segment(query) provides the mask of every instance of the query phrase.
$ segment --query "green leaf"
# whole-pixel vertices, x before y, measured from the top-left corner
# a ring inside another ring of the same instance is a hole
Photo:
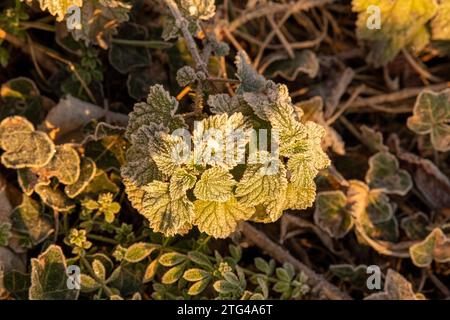
[[[428,234],[427,228],[430,223],[428,216],[421,212],[417,212],[413,214],[406,217],[402,219],[401,224],[402,229],[404,230],[409,239],[414,240],[420,240],[425,238]]]
[[[214,95],[209,95],[207,102],[208,106],[210,107],[210,111],[214,114],[220,114],[227,113],[230,117],[233,113],[240,112],[244,114],[248,114],[249,112],[248,108],[245,107],[245,102],[237,95],[231,96],[227,94],[216,94]]]
[[[147,243],[142,242],[138,242],[128,247],[125,253],[124,259],[129,262],[134,263],[136,263],[144,259],[152,253],[157,247],[154,245]]]
[[[78,297],[79,291],[75,289],[68,289],[67,283],[68,277],[66,273],[67,266],[65,257],[60,247],[55,245],[50,245],[46,251],[39,255],[39,258],[31,258],[31,285],[29,291],[29,300],[76,300]]]
[[[235,64],[237,68],[236,76],[241,82],[237,90],[237,93],[250,92],[257,92],[263,89],[266,81],[264,77],[256,72],[250,63],[248,55],[243,51],[239,51],[235,58]]]
[[[357,35],[358,39],[367,43],[370,49],[367,60],[376,67],[382,66],[393,60],[400,51],[405,48],[412,47],[416,50],[420,50],[429,40],[429,35],[425,24],[434,16],[438,8],[435,0],[352,0],[352,7],[353,11],[358,13],[357,26]],[[381,17],[381,29],[369,28],[367,25],[370,21],[374,11],[368,10],[370,6],[375,6],[379,8]]]
[[[96,167],[95,163],[92,159],[87,157],[82,157],[80,164],[80,173],[78,179],[73,183],[65,186],[64,191],[69,198],[74,198],[78,195],[85,190],[85,189],[94,178],[96,173]]]
[[[159,181],[154,181],[143,187],[144,192],[142,198],[142,204],[141,213],[149,220],[150,224],[154,231],[161,232],[166,236],[170,236],[178,233],[180,229],[184,228],[190,223],[193,212],[193,206],[186,196],[177,199],[173,199],[170,197],[169,184]]]
[[[21,233],[28,235],[33,245],[37,245],[43,241],[54,231],[52,225],[48,219],[43,216],[39,203],[25,195],[23,195],[22,199],[22,203],[11,212],[11,220],[13,224],[15,230]]]
[[[187,259],[186,255],[181,254],[176,252],[171,252],[169,253],[163,254],[159,259],[159,263],[164,266],[169,267],[171,267],[179,264],[183,262]]]
[[[193,268],[186,270],[184,274],[183,273],[183,278],[188,281],[192,282],[196,282],[210,277],[210,273],[202,269],[196,268]]]
[[[42,184],[38,184],[35,189],[36,193],[40,196],[43,202],[47,205],[58,211],[63,212],[68,211],[75,206],[73,202],[61,191],[50,186]]]
[[[316,208],[314,214],[314,220],[317,225],[332,237],[338,239],[344,237],[352,228],[354,223],[352,218],[351,213],[348,209],[347,196],[341,191],[328,191],[326,192],[321,192],[317,195]]]
[[[133,134],[143,125],[149,125],[153,123],[162,125],[172,130],[186,126],[183,119],[181,116],[175,114],[178,108],[178,103],[174,97],[171,97],[169,93],[160,85],[153,85],[150,89],[146,102],[135,103],[133,111],[129,114],[129,121],[126,133],[127,138],[130,139]]]
[[[369,158],[369,169],[366,174],[365,178],[370,187],[380,189],[389,194],[406,195],[412,187],[412,178],[406,170],[399,169],[399,162],[395,156],[387,152],[380,152]]]
[[[38,169],[37,173],[40,175],[41,179],[48,180],[53,177],[56,177],[61,183],[69,185],[75,183],[78,179],[80,175],[80,158],[77,152],[74,148],[67,144],[65,144],[56,146],[55,153],[50,162],[43,167]]]
[[[361,134],[365,141],[369,142],[369,148],[376,151],[381,152],[388,152],[388,147],[384,145],[383,138],[383,136],[381,132],[376,131],[370,127],[366,126],[367,125],[363,125],[359,128],[361,129]]]
[[[193,223],[198,227],[201,232],[204,232],[216,238],[225,238],[235,231],[238,222],[248,220],[254,212],[254,208],[244,206],[238,203],[235,197],[231,197],[225,202],[199,200],[194,201],[194,214]]]
[[[412,245],[409,250],[413,263],[417,266],[423,268],[430,266],[434,258],[435,262],[445,263],[450,261],[450,239],[445,235],[441,229],[435,228],[422,242]]]
[[[191,261],[200,266],[208,270],[211,270],[213,267],[212,263],[210,261],[206,255],[200,252],[196,251],[191,251],[189,252],[188,253],[188,257]]]
[[[415,294],[412,288],[412,284],[403,277],[403,276],[392,269],[388,269],[384,286],[384,291],[382,292],[374,293],[366,297],[365,300],[424,300],[423,294]]]
[[[171,284],[177,282],[182,276],[185,269],[186,265],[187,264],[183,263],[173,267],[166,272],[164,274],[161,279],[162,284]]]
[[[414,106],[413,112],[413,116],[409,117],[407,121],[408,128],[420,135],[430,134],[432,144],[435,149],[442,152],[450,151],[450,89],[448,89],[438,93],[428,90],[422,91],[419,95]]]
[[[307,74],[311,78],[315,78],[319,71],[320,66],[319,64],[319,60],[314,52],[310,50],[301,50],[294,53],[294,58],[290,59],[289,57],[281,55],[278,52],[276,53],[280,58],[275,61],[268,66],[264,74],[269,77],[274,78],[280,76],[288,81],[295,81],[300,73]]]
[[[194,283],[194,284],[190,286],[188,290],[188,294],[192,296],[198,295],[204,291],[210,282],[211,280],[210,278],[206,278],[204,279],[203,279]]]
[[[101,286],[102,285],[95,280],[95,279],[90,276],[85,274],[81,274],[80,277],[80,288],[81,292],[88,293],[98,290]]]
[[[224,169],[220,167],[213,167],[205,171],[204,171],[200,179],[196,184],[194,190],[194,195],[198,198],[196,199],[205,200],[218,201],[222,202],[226,201],[233,195],[232,188],[237,183],[233,180],[233,176],[229,172]]]
[[[348,264],[340,264],[338,265],[330,265],[330,271],[335,275],[340,278],[340,280],[347,282],[360,288],[366,287],[367,276],[368,278],[367,269],[367,265],[361,265],[355,266]]]
[[[55,152],[55,146],[49,137],[44,133],[39,131],[35,131],[33,126],[27,119],[16,116],[4,119],[0,124],[0,147],[5,150],[1,157],[2,162],[6,167],[16,169],[28,167],[41,167],[49,163]]]

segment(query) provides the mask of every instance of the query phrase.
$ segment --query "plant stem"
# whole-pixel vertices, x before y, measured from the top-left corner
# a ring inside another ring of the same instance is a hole
[[[143,40],[134,40],[126,39],[112,38],[112,43],[125,45],[138,47],[142,47],[156,49],[164,49],[169,48],[173,46],[171,43],[168,43],[163,41]]]
[[[88,234],[87,238],[88,237],[90,239],[99,241],[116,245],[120,243],[115,240],[99,235],[92,234]]]
[[[91,266],[87,260],[84,256],[85,255],[80,255],[80,260],[85,267],[88,271],[91,276],[100,284],[107,295],[109,297],[110,297],[114,294],[109,287],[107,287],[103,280],[98,277],[95,273]]]

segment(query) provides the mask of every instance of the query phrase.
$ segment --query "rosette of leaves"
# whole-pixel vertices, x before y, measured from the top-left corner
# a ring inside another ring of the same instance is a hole
[[[413,115],[407,119],[407,127],[419,135],[430,135],[431,144],[437,151],[445,152],[450,150],[450,90],[445,90],[438,93],[428,90],[424,90],[419,95],[414,106]]]
[[[313,122],[300,123],[297,118],[286,86],[267,81],[249,65],[245,53],[241,53],[236,57],[237,75],[241,82],[234,98],[224,94],[209,96],[208,101],[214,114],[196,123],[192,132],[193,147],[188,144],[182,135],[170,134],[186,128],[182,117],[176,114],[179,102],[159,85],[152,86],[146,102],[136,104],[130,118],[126,134],[131,143],[127,153],[127,162],[121,170],[128,196],[133,206],[148,219],[154,231],[163,232],[166,236],[185,233],[194,225],[201,231],[217,238],[225,238],[235,231],[240,221],[251,220],[262,222],[271,222],[277,220],[285,209],[305,209],[313,204],[316,188],[314,179],[320,170],[328,166],[329,161],[320,144],[325,132],[324,128]],[[252,140],[250,132],[252,122],[272,131],[273,136],[278,135],[279,150],[271,153],[265,150],[250,153],[247,147]],[[241,142],[230,147],[229,140]],[[248,163],[243,165],[239,162],[246,159]]]

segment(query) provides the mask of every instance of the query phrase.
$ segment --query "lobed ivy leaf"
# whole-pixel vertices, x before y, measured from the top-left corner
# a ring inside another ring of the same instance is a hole
[[[23,195],[21,204],[15,208],[11,213],[11,219],[15,231],[25,234],[29,237],[33,245],[37,245],[46,239],[54,230],[50,221],[45,217],[44,217],[40,206],[38,202],[27,196]]]
[[[399,169],[399,162],[395,156],[387,152],[380,152],[369,158],[369,170],[367,171],[365,179],[371,188],[381,189],[384,192],[390,194],[406,195],[412,187],[412,178],[406,170]]]
[[[366,286],[367,276],[367,265],[361,265],[355,266],[348,264],[341,264],[337,265],[330,265],[330,271],[342,280],[358,287],[362,288]]]
[[[232,189],[236,183],[231,174],[226,170],[220,167],[213,167],[203,172],[200,179],[196,184],[194,190],[194,194],[197,199],[224,202],[231,198],[233,195]]]
[[[433,260],[440,263],[450,262],[450,239],[445,235],[441,229],[435,228],[422,242],[412,245],[409,249],[412,261],[417,266],[423,268],[430,266]]]
[[[407,123],[408,128],[420,135],[430,134],[432,144],[435,149],[442,152],[450,151],[450,88],[441,92],[437,93],[429,90],[425,90],[420,93],[415,103],[412,116],[408,118]]]
[[[248,220],[253,214],[255,209],[251,207],[246,207],[238,203],[235,197],[231,197],[225,202],[203,200],[196,200],[194,203],[194,208],[193,223],[198,227],[201,232],[204,232],[216,238],[225,238],[235,231],[238,222]]]
[[[6,118],[0,123],[0,147],[5,150],[1,157],[2,163],[7,167],[17,169],[28,167],[41,167],[49,163],[55,152],[55,146],[49,137],[44,133],[39,131],[35,131],[33,125],[23,117],[15,116]]]
[[[36,258],[31,258],[31,285],[29,291],[29,300],[76,300],[78,297],[79,291],[75,289],[69,289],[67,285],[68,276],[66,275],[67,265],[65,257],[60,247],[55,245],[50,245],[45,252],[41,254]]]
[[[437,11],[438,7],[435,0],[352,0],[352,10],[358,13],[357,26],[357,36],[359,40],[368,44],[370,51],[366,59],[376,67],[382,66],[393,60],[402,49],[411,47],[416,50],[420,50],[428,43],[430,36],[426,24],[433,17]],[[372,12],[368,6],[374,6],[379,8],[381,17],[381,28],[368,28],[367,25],[371,20]]]
[[[316,208],[314,212],[314,220],[317,225],[332,237],[338,239],[343,237],[352,229],[354,222],[349,209],[349,206],[346,195],[341,191],[328,191],[326,192],[321,192],[317,195],[316,204]]]
[[[424,300],[425,298],[422,294],[418,293],[414,293],[412,288],[412,284],[408,281],[400,274],[392,269],[388,269],[384,286],[384,291],[382,292],[374,293],[366,297],[365,300]]]
[[[361,134],[364,138],[369,144],[369,148],[372,150],[380,152],[388,152],[388,147],[384,145],[383,138],[383,136],[381,132],[376,131],[370,127],[366,126],[367,125],[363,125],[359,128],[361,129]]]
[[[402,229],[404,230],[409,239],[414,240],[420,240],[425,238],[428,234],[427,228],[430,222],[428,218],[423,212],[417,212],[413,214],[402,219],[401,224]]]

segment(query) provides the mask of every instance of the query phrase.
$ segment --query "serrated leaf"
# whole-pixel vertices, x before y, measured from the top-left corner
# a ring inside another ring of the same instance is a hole
[[[230,170],[242,161],[245,154],[245,148],[247,141],[246,132],[247,126],[242,113],[235,113],[230,116],[223,114],[211,116],[199,122],[195,122],[193,136],[194,150],[193,155],[195,164],[204,166],[208,165],[215,166],[219,166]]]
[[[5,118],[0,124],[0,147],[5,150],[1,157],[2,162],[6,167],[16,169],[28,167],[41,167],[49,163],[55,152],[55,146],[49,137],[44,133],[39,131],[35,131],[33,126],[27,119],[16,116]]]
[[[186,126],[183,119],[180,115],[174,115],[178,108],[178,103],[174,97],[171,97],[169,93],[160,85],[153,85],[150,89],[146,102],[135,103],[133,111],[129,116],[129,122],[126,133],[127,138],[130,139],[133,134],[143,125],[149,125],[152,123],[159,124],[172,130]]]
[[[216,238],[225,238],[235,231],[238,222],[248,220],[254,212],[254,208],[250,207],[246,207],[238,203],[235,197],[231,197],[225,202],[199,200],[194,201],[194,212],[193,223],[198,227],[201,232],[204,232]]]
[[[170,236],[178,233],[180,229],[185,228],[190,221],[193,214],[193,206],[186,196],[177,199],[173,199],[170,197],[169,184],[159,181],[154,181],[143,187],[144,193],[142,199],[142,207],[140,212],[148,219],[153,230],[157,232],[162,232],[165,236]]]
[[[23,233],[29,236],[31,241],[33,245],[37,245],[43,241],[54,231],[52,225],[48,219],[43,216],[39,203],[25,195],[23,195],[22,199],[22,203],[11,212],[11,220],[16,231]]]
[[[43,180],[48,180],[53,177],[56,177],[61,183],[66,184],[71,184],[75,183],[78,179],[80,175],[80,158],[77,152],[74,148],[67,144],[65,144],[56,146],[54,155],[48,164],[43,167],[39,168],[37,172]]]
[[[81,8],[81,22],[82,28],[70,30],[74,39],[77,41],[83,40],[87,46],[92,43],[99,45],[103,50],[108,48],[111,36],[117,34],[117,26],[121,23],[129,20],[128,14],[131,8],[130,4],[120,1],[84,1],[84,2]],[[56,1],[54,0],[43,0],[46,1]]]
[[[189,84],[193,83],[197,80],[197,76],[195,71],[192,67],[188,66],[184,66],[178,70],[176,75],[176,79],[180,87],[184,87],[189,85]]]
[[[187,259],[186,255],[181,254],[176,252],[168,252],[170,253],[163,254],[159,259],[159,263],[164,266],[169,267],[171,267],[179,264],[183,262]]]
[[[426,23],[433,17],[437,10],[437,5],[435,0],[380,0],[373,1],[365,0],[352,0],[352,7],[353,11],[358,13],[357,26],[357,35],[359,40],[364,41],[369,45],[370,51],[366,59],[377,67],[379,67],[393,60],[402,49],[409,47],[420,50],[430,37],[426,28]],[[369,28],[368,24],[371,20],[374,12],[369,10],[369,6],[375,6],[380,9],[381,28]]]
[[[203,173],[200,179],[196,184],[194,190],[194,195],[198,198],[196,199],[205,200],[218,201],[222,202],[226,201],[233,195],[232,188],[236,183],[234,180],[232,175],[226,170],[222,168],[218,167],[213,167],[203,172]]]
[[[386,193],[391,194],[406,195],[412,187],[412,178],[406,170],[399,169],[399,162],[395,156],[387,152],[380,152],[369,158],[369,170],[367,171],[365,179],[371,188],[375,188],[380,189]]]
[[[182,168],[178,168],[171,177],[170,181],[169,190],[171,199],[177,199],[186,195],[186,191],[193,188],[195,184],[197,179],[195,175],[190,174],[186,169]]]
[[[158,169],[150,154],[150,145],[154,136],[157,131],[163,130],[163,127],[155,124],[148,125],[144,125],[137,129],[131,138],[133,145],[126,151],[126,163],[121,168],[121,173],[122,177],[129,180],[138,187],[140,187],[151,182],[162,178],[162,174]]]
[[[348,209],[347,198],[345,194],[341,191],[328,191],[326,192],[321,192],[317,195],[316,204],[316,208],[314,214],[314,220],[317,225],[331,236],[338,239],[344,237],[352,228],[354,223],[352,218],[351,213]]]
[[[430,266],[433,260],[437,262],[444,263],[450,261],[450,239],[445,235],[441,229],[435,228],[422,242],[412,245],[409,250],[413,263],[417,266],[423,268]]]
[[[136,263],[144,259],[152,253],[156,248],[156,246],[154,245],[142,242],[139,242],[134,244],[127,248],[124,258],[127,261],[132,263]]]
[[[225,113],[231,116],[233,113],[240,112],[246,115],[249,113],[249,109],[245,104],[241,97],[237,95],[231,96],[227,94],[217,94],[213,95],[209,95],[207,102],[208,106],[210,107],[210,111],[214,114],[221,114]]]
[[[69,184],[65,186],[64,190],[66,194],[69,198],[74,198],[82,192],[85,191],[84,190],[94,178],[96,173],[96,167],[95,163],[92,159],[87,157],[82,157],[80,165],[80,173],[78,179],[73,184]]]
[[[252,92],[257,92],[263,89],[266,81],[264,77],[256,72],[250,63],[248,55],[243,51],[239,51],[235,58],[235,64],[237,68],[236,76],[241,82],[237,90],[237,93]]]
[[[213,17],[215,13],[215,7],[214,0],[180,0],[180,8],[186,17],[187,17],[191,20],[207,20]]]
[[[412,288],[412,284],[403,277],[403,276],[392,269],[388,269],[384,286],[384,291],[382,292],[372,294],[366,297],[365,300],[424,300],[423,296],[419,294],[415,294]]]
[[[39,255],[39,258],[31,258],[31,285],[29,291],[29,300],[76,300],[78,296],[79,291],[75,289],[68,289],[67,282],[68,277],[66,273],[67,266],[65,257],[60,247],[55,245],[50,245],[46,251]]]
[[[42,11],[48,10],[51,15],[56,16],[56,20],[59,21],[63,21],[64,17],[68,13],[68,9],[73,6],[80,7],[82,7],[83,3],[83,0],[39,0],[40,7]]]
[[[450,151],[450,89],[448,89],[438,93],[428,90],[422,91],[419,95],[414,106],[413,112],[413,116],[409,117],[407,121],[408,128],[420,135],[430,134],[432,144],[435,149],[442,152]]]
[[[50,186],[42,184],[38,184],[35,189],[36,193],[40,196],[42,201],[47,205],[58,211],[63,212],[68,211],[75,206],[71,200],[71,199],[66,196],[63,192]]]

